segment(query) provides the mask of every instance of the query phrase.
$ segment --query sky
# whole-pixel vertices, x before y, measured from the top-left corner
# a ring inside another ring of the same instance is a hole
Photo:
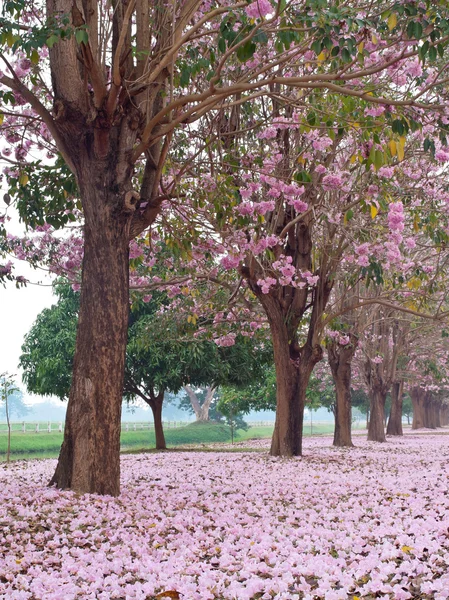
[[[23,276],[31,282],[25,287],[16,288],[14,282],[6,282],[4,288],[0,283],[0,373],[7,372],[12,375],[17,374],[16,382],[24,393],[24,400],[28,403],[35,403],[43,400],[43,398],[26,393],[25,387],[22,383],[22,372],[19,368],[18,364],[24,337],[30,329],[38,314],[45,308],[55,303],[55,298],[52,293],[51,279],[45,271],[31,268],[26,262],[7,257],[6,262],[11,259],[14,264],[14,274]],[[7,230],[11,234],[20,236],[24,234],[24,227],[20,222],[11,205],[7,210],[3,202],[3,188],[0,197],[0,214],[7,213],[11,220],[6,224]]]
[[[55,302],[55,298],[52,294],[52,290],[47,279],[47,286],[30,285],[17,289],[13,283],[7,282],[6,287],[0,286],[0,373],[7,372],[12,375],[17,374],[16,380],[20,387],[25,393],[25,389],[22,383],[22,372],[18,366],[21,349],[25,336],[30,329],[37,316],[42,310]],[[25,264],[21,263],[16,268],[16,272],[34,281],[43,277]],[[26,394],[24,400],[28,403],[42,400],[42,398]]]

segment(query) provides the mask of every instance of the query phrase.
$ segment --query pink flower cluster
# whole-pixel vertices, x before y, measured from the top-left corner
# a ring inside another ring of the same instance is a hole
[[[263,17],[265,17],[274,11],[272,6],[268,0],[256,0],[256,1],[248,5],[245,10],[246,13],[249,18],[256,19]]]
[[[45,487],[55,467],[55,461],[18,462],[0,469],[0,597],[10,600],[149,600],[167,590],[177,591],[182,600],[351,600],[354,596],[387,600],[447,600],[449,596],[449,499],[447,492],[449,473],[449,452],[446,435],[411,435],[382,444],[363,442],[356,436],[354,450],[332,448],[330,438],[306,439],[303,458],[280,460],[259,452],[206,453],[194,452],[137,455],[122,457],[122,493],[119,498],[79,495]],[[267,444],[253,444],[263,450]]]

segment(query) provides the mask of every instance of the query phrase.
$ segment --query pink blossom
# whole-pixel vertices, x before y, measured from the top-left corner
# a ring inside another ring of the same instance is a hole
[[[302,201],[302,200],[297,199],[295,200],[291,200],[287,203],[293,206],[297,212],[301,213],[305,212],[308,208],[308,204]]]
[[[447,149],[440,149],[435,152],[435,158],[440,162],[445,162],[449,161],[449,150]]]
[[[234,345],[235,343],[236,334],[233,333],[229,333],[225,335],[217,338],[214,338],[214,341],[217,346],[225,347],[229,347]]]
[[[361,255],[358,257],[357,264],[360,266],[364,267],[368,267],[369,265],[369,257],[366,255]]]
[[[326,149],[332,145],[333,143],[332,139],[327,136],[323,136],[314,140],[312,143],[313,148],[316,150],[322,151]]]
[[[377,172],[379,176],[387,178],[391,178],[393,176],[394,172],[394,167],[383,166]]]
[[[228,270],[232,269],[237,268],[239,264],[241,259],[238,255],[228,255],[224,257],[223,257],[220,262],[224,269]]]
[[[335,174],[328,174],[323,177],[322,182],[323,188],[328,191],[341,188],[343,184],[343,180],[342,179],[339,175]]]
[[[256,284],[260,287],[263,294],[268,294],[271,287],[277,284],[277,280],[271,277],[267,277],[264,279],[259,279]]]
[[[268,0],[256,0],[256,1],[248,5],[245,9],[247,16],[252,19],[257,19],[262,17],[266,17],[268,15],[273,12],[273,8]]]

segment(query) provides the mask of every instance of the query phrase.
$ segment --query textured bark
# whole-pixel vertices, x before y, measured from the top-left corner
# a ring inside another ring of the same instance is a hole
[[[152,410],[154,422],[155,437],[156,447],[157,450],[164,450],[167,448],[166,443],[163,427],[162,420],[162,411],[164,395],[163,391],[156,396],[153,397],[149,403]]]
[[[387,428],[387,435],[399,436],[403,436],[402,419],[402,411],[403,389],[403,381],[393,383],[391,391],[391,398],[392,400],[389,418]]]
[[[351,336],[351,342],[343,346],[334,341],[330,342],[327,347],[329,364],[331,368],[332,374],[334,380],[336,393],[335,418],[335,424],[333,445],[340,447],[353,447],[351,435],[351,427],[352,423],[351,414],[351,365],[356,347],[354,336]]]
[[[322,358],[322,349],[319,345],[313,349],[308,345],[302,347],[300,355],[296,354],[296,350],[289,340],[288,332],[282,313],[273,306],[268,315],[272,337],[277,386],[276,391],[276,418],[270,452],[274,456],[298,456],[302,454],[303,421],[307,386],[315,364]]]
[[[374,387],[370,392],[370,417],[368,429],[368,441],[386,442],[384,422],[385,406],[387,391],[381,387]]]
[[[410,392],[410,396],[412,401],[413,407],[413,417],[412,428],[413,430],[421,428],[426,427],[425,403],[426,399],[426,393],[422,388],[418,387],[413,387]]]
[[[119,464],[121,411],[128,318],[128,233],[129,221],[126,217],[118,218],[113,209],[122,203],[122,190],[112,191],[108,181],[107,168],[104,164],[92,162],[89,169],[85,168],[80,182],[81,194],[85,211],[84,252],[79,319],[77,333],[72,383],[67,411],[64,438],[56,470],[50,483],[62,489],[69,488],[75,491],[113,495],[119,495]]]

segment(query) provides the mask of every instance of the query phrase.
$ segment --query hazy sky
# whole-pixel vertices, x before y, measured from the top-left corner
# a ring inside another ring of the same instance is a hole
[[[54,303],[56,299],[52,294],[51,280],[45,272],[39,269],[33,269],[26,263],[22,261],[13,261],[15,265],[15,275],[22,275],[31,282],[41,282],[47,285],[42,286],[30,284],[26,287],[16,288],[14,283],[6,281],[6,287],[0,286],[0,373],[6,372],[19,375],[16,380],[20,387],[25,393],[25,389],[22,383],[22,373],[18,366],[23,340],[40,311]],[[24,226],[20,224],[12,206],[7,209],[3,202],[3,188],[0,192],[0,213],[6,212],[12,218],[6,225],[7,231],[15,235],[24,235]],[[26,401],[30,402],[42,400],[42,398],[26,395]],[[6,262],[12,258],[7,257]],[[0,259],[1,264],[4,259]]]
[[[14,284],[8,282],[5,288],[0,285],[0,373],[7,372],[11,374],[18,374],[17,381],[25,393],[25,390],[21,380],[21,372],[18,367],[19,358],[24,337],[39,313],[43,308],[51,306],[56,300],[52,295],[51,287],[43,287],[31,285],[17,290]],[[21,264],[17,269],[17,273],[23,274],[31,279],[36,280],[39,276],[26,265]],[[26,402],[32,401],[28,396]],[[39,399],[34,397],[34,401]]]

